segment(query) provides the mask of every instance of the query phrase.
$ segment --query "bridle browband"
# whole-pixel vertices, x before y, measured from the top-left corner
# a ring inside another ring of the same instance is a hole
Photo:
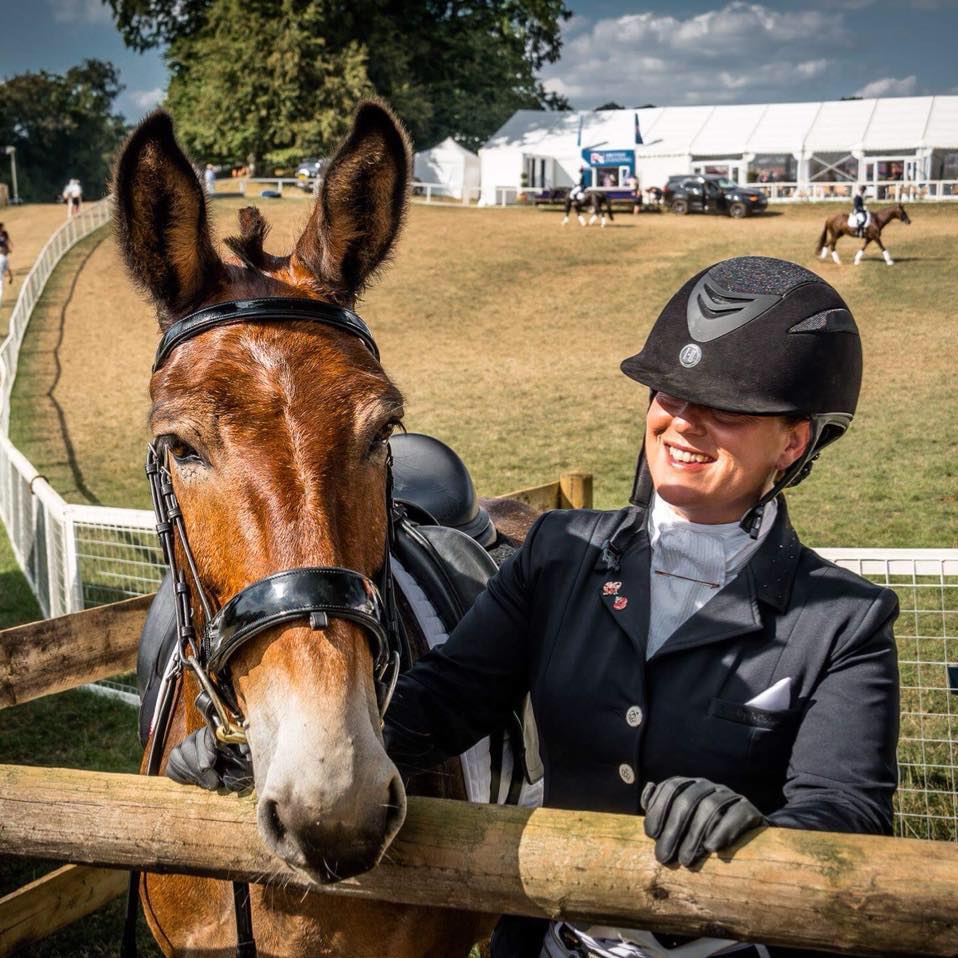
[[[203,688],[197,702],[216,738],[223,743],[246,744],[246,722],[238,703],[229,672],[229,660],[251,638],[280,624],[302,620],[315,631],[327,628],[330,618],[347,620],[362,626],[369,640],[374,662],[374,680],[381,720],[385,713],[400,670],[405,642],[397,610],[389,556],[394,537],[391,461],[387,462],[386,503],[388,529],[383,564],[376,582],[361,573],[337,567],[309,567],[284,570],[248,585],[216,610],[201,581],[172,482],[165,445],[149,443],[146,467],[161,546],[174,580],[180,670],[187,665]],[[170,325],[157,348],[153,371],[159,370],[179,345],[216,327],[240,323],[306,321],[342,330],[358,337],[377,361],[380,354],[370,331],[361,318],[349,309],[307,299],[276,298],[230,301],[201,309]],[[202,609],[204,621],[200,636],[194,624],[193,598]],[[177,540],[186,561],[186,569],[180,567],[176,551]]]
[[[352,310],[331,304],[308,299],[284,298],[259,298],[225,302],[200,309],[172,324],[163,335],[157,349],[152,369],[154,373],[162,367],[174,349],[182,343],[214,327],[258,321],[271,322],[297,320],[319,323],[344,330],[358,336],[374,357],[379,360],[379,350],[366,323]]]

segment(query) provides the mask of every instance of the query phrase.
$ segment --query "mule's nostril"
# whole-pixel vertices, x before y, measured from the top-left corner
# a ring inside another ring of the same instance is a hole
[[[266,800],[264,803],[262,823],[264,827],[275,841],[279,843],[285,839],[287,830],[279,814],[278,804],[272,800]]]
[[[395,836],[404,821],[406,812],[406,799],[405,792],[400,776],[395,774],[388,785],[388,803],[386,808],[385,829],[385,844],[390,843]]]

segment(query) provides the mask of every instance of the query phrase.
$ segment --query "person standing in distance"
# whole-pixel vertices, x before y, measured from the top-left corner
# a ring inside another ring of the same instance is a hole
[[[0,302],[2,302],[4,281],[5,279],[12,285],[14,279],[12,271],[9,264],[9,257],[13,250],[13,245],[8,232],[2,222],[0,222]]]

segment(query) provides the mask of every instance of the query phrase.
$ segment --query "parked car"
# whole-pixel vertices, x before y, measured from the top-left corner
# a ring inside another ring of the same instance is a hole
[[[296,168],[295,176],[299,181],[299,186],[305,190],[310,190],[312,180],[321,175],[327,161],[325,158],[308,158],[301,161]]]
[[[735,218],[741,218],[767,209],[767,196],[760,190],[739,185],[723,176],[710,174],[685,174],[670,177],[664,191],[664,202],[674,213],[682,215],[691,212],[720,212]]]

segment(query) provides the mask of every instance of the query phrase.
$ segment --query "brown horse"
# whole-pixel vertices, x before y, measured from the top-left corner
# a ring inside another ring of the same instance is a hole
[[[217,607],[263,576],[296,567],[341,566],[373,577],[382,565],[386,538],[387,439],[403,417],[403,397],[361,340],[341,329],[301,320],[220,325],[181,343],[151,379],[151,430],[167,456],[201,583]],[[330,163],[311,218],[291,254],[277,257],[263,250],[267,225],[255,208],[240,211],[241,236],[225,241],[240,262],[226,263],[214,244],[202,191],[192,167],[177,145],[169,117],[157,111],[132,134],[118,162],[114,185],[117,236],[129,270],[157,307],[161,330],[200,307],[237,299],[287,297],[350,306],[391,253],[406,213],[411,161],[409,140],[388,109],[368,101],[358,108],[349,136]],[[380,860],[402,823],[406,809],[403,783],[383,747],[369,644],[360,626],[341,618],[319,632],[296,623],[275,626],[243,646],[229,663],[239,705],[247,719],[262,840],[278,857],[320,883],[367,871]],[[466,955],[489,921],[473,914],[356,901],[338,896],[292,893],[274,885],[252,887],[252,924],[261,956],[348,956],[354,958]],[[166,955],[232,955],[237,944],[231,883],[186,876],[144,875],[140,897],[152,932]],[[176,688],[175,711],[163,754],[204,722],[193,702],[199,688],[186,671]],[[458,761],[430,780],[429,794],[465,797]],[[513,533],[523,534],[529,520],[510,504]]]
[[[882,251],[883,257],[887,265],[894,265],[894,261],[881,240],[882,229],[892,220],[897,219],[910,226],[911,221],[902,204],[898,202],[896,206],[884,208],[873,213],[863,235],[863,244],[854,259],[855,266],[859,264],[869,243],[875,242]],[[827,218],[816,247],[821,259],[827,259],[829,251],[835,263],[841,263],[840,258],[835,248],[838,239],[844,235],[856,236],[856,229],[848,225],[848,214],[842,212]]]

